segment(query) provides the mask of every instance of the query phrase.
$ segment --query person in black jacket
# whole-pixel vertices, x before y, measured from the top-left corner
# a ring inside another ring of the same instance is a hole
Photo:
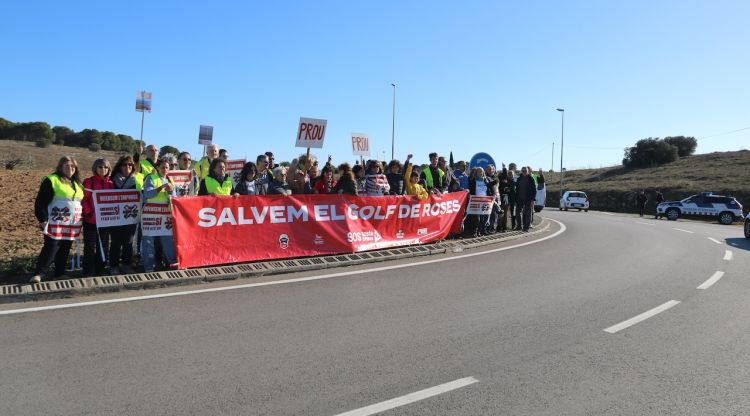
[[[533,179],[530,175],[527,167],[522,167],[521,172],[521,176],[518,177],[516,187],[517,192],[516,197],[516,210],[521,212],[521,228],[525,233],[529,230],[531,223],[531,213],[536,196],[537,188]]]
[[[393,159],[388,165],[388,171],[386,175],[390,188],[389,195],[404,195],[404,179],[402,171],[402,166],[400,161]]]
[[[637,195],[636,199],[636,203],[639,210],[639,216],[642,217],[644,216],[645,207],[648,200],[644,190],[643,190]]]
[[[357,183],[354,177],[351,166],[347,163],[342,163],[338,168],[339,174],[339,178],[337,183],[334,189],[336,193],[358,196],[358,190]]]
[[[664,197],[662,193],[658,190],[656,191],[655,192],[655,203],[656,207],[655,208],[664,201]],[[654,219],[659,219],[659,216],[658,211],[655,215]]]
[[[263,186],[260,179],[257,175],[257,168],[254,162],[248,162],[244,165],[240,174],[240,178],[233,192],[240,195],[264,195],[266,192],[266,187]]]

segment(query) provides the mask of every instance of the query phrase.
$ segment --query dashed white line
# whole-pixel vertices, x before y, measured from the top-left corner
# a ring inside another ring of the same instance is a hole
[[[468,377],[426,389],[362,408],[339,414],[338,416],[366,416],[379,413],[415,402],[467,386],[478,382],[478,380],[472,377]]]
[[[719,271],[717,271],[706,281],[704,283],[697,287],[697,289],[701,289],[703,290],[707,289],[723,277],[724,273],[725,272]]]
[[[654,226],[656,224],[643,222],[637,221],[635,222],[638,224],[646,225],[650,226]]]
[[[600,211],[601,214],[609,215],[611,216],[615,216],[616,214],[608,212],[604,212]]]
[[[722,244],[722,242],[718,240],[711,237],[708,237],[709,240],[717,244]]]
[[[695,232],[691,231],[683,229],[677,228],[672,228],[675,230],[687,233],[693,233]]]
[[[723,258],[723,260],[730,261],[728,260],[732,260],[733,256],[733,252],[730,250],[725,250],[725,254]]]
[[[629,327],[647,319],[667,310],[680,303],[680,301],[671,300],[659,306],[618,324],[608,327],[603,331],[613,334]]]

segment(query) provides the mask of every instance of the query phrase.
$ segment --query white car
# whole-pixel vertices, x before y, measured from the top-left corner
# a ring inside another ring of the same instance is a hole
[[[717,219],[722,224],[728,225],[733,223],[734,221],[743,219],[743,207],[734,197],[717,195],[710,192],[703,192],[678,201],[668,201],[660,203],[657,207],[656,212],[658,217],[666,216],[667,219],[674,221],[681,217],[712,217]]]
[[[750,214],[747,216],[746,217],[744,223],[744,236],[749,239],[750,239]]]
[[[566,191],[563,195],[560,201],[559,209],[567,211],[569,209],[578,209],[579,211],[583,210],[587,212],[589,208],[589,199],[585,192],[581,191]]]
[[[538,213],[542,211],[545,205],[546,197],[546,186],[543,182],[537,186],[537,190],[536,197],[534,205],[534,211]]]

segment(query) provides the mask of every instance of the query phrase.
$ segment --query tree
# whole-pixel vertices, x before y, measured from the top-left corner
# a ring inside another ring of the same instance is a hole
[[[64,144],[68,136],[75,133],[73,130],[65,126],[56,126],[52,128],[55,138],[55,144]]]
[[[101,147],[100,144],[96,143],[91,143],[88,147],[89,150],[93,152],[97,152],[101,151]]]
[[[137,145],[135,141],[132,137],[128,135],[118,134],[118,138],[120,139],[120,151],[130,154],[134,153],[137,149]]]
[[[12,122],[3,118],[0,118],[0,140],[4,140],[11,139],[11,136],[12,130],[15,125],[16,124]]]
[[[654,166],[675,161],[678,157],[678,152],[677,147],[657,138],[646,138],[638,141],[634,147],[626,148],[623,164],[628,167],[639,167]]]
[[[178,149],[174,147],[169,145],[165,145],[160,148],[159,153],[161,155],[163,155],[167,153],[170,153],[176,156],[178,156],[180,152],[179,151]]]
[[[120,138],[113,132],[106,131],[102,133],[102,140],[101,149],[108,150],[119,151],[121,146]]]
[[[15,123],[15,125],[12,129],[11,137],[18,140],[31,141],[35,141],[38,139],[45,139],[50,140],[54,139],[54,134],[49,124],[45,122],[29,122],[27,123]]]
[[[697,140],[693,137],[677,136],[672,137],[667,137],[662,140],[677,148],[679,157],[684,157],[692,155],[695,151],[697,146]]]

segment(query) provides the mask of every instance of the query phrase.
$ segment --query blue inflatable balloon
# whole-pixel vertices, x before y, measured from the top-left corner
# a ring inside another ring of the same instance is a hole
[[[497,166],[494,161],[494,160],[490,155],[486,153],[481,152],[474,155],[471,159],[469,163],[471,168],[480,167],[484,169],[489,165],[494,165],[497,169]]]

